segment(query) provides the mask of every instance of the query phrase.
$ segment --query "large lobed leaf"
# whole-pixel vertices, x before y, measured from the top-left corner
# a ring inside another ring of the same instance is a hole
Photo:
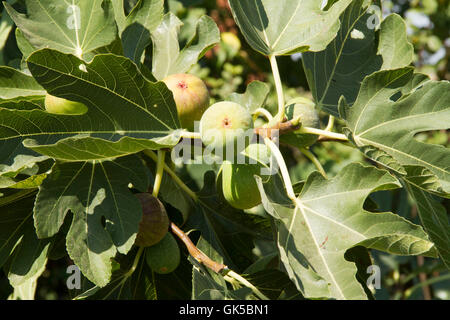
[[[407,41],[406,25],[402,18],[396,14],[388,15],[380,25],[379,30],[368,22],[376,16],[371,9],[372,5],[382,6],[378,1],[369,1],[357,0],[352,2],[340,17],[341,27],[335,39],[323,50],[319,52],[306,52],[303,56],[302,62],[313,94],[319,108],[335,116],[339,116],[337,108],[340,97],[344,96],[348,104],[353,104],[356,99],[361,83],[365,77],[376,71],[404,67],[410,64],[413,59],[413,46]]]
[[[364,80],[357,99],[352,107],[341,105],[341,110],[352,133],[352,138],[358,147],[372,146],[381,150],[390,156],[403,166],[408,165],[425,167],[439,179],[440,189],[434,185],[430,186],[434,191],[443,194],[450,192],[450,150],[442,146],[429,144],[417,141],[414,137],[417,133],[450,128],[450,83],[445,81],[431,81],[423,75],[414,73],[412,68],[407,68],[383,71],[375,73]]]
[[[48,238],[57,233],[62,225],[69,210],[73,213],[72,223],[66,239],[67,250],[71,258],[89,280],[100,286],[106,285],[110,280],[112,272],[111,258],[118,252],[125,254],[129,251],[134,243],[140,221],[142,217],[142,209],[138,200],[128,189],[129,183],[142,192],[148,190],[148,178],[144,167],[140,159],[134,155],[109,161],[97,162],[56,162],[47,178],[40,186],[34,209],[34,218],[37,235],[41,238]]]
[[[414,255],[423,254],[435,256],[434,245],[428,239],[422,228],[392,213],[372,213],[363,209],[363,205],[369,194],[375,191],[397,188],[399,184],[397,180],[387,172],[373,167],[366,167],[356,163],[346,166],[333,180],[326,180],[317,172],[310,175],[296,201],[295,205],[274,187],[269,184],[259,184],[266,210],[275,218],[278,231],[278,245],[281,259],[290,277],[306,297],[313,298],[323,297],[341,299],[367,299],[364,287],[356,280],[357,268],[355,264],[345,259],[345,254],[348,249],[359,245],[400,255]]]
[[[115,14],[116,22],[118,26],[124,52],[124,55],[132,60],[136,63],[140,63],[142,55],[145,49],[151,42],[151,35],[162,21],[164,12],[164,0],[139,0],[128,16],[125,16],[123,0],[112,0]]]
[[[234,18],[249,44],[257,51],[268,56],[275,55],[288,55],[296,52],[311,51],[322,51],[336,35],[340,25],[339,16],[352,1],[348,0],[341,0],[335,3],[327,10],[321,8],[321,1],[313,0],[229,0]]]
[[[6,10],[32,47],[36,49],[47,48],[51,48],[66,53],[70,53],[80,57],[96,49],[107,45],[115,40],[117,32],[112,5],[109,1],[101,0],[77,0],[65,1],[43,0],[26,0],[27,14],[21,14],[14,10],[10,4],[3,2]]]
[[[9,108],[3,104],[0,110],[0,148],[2,156],[2,163],[13,163],[17,157],[23,155],[22,144],[40,153],[54,158],[73,161],[106,159],[135,153],[145,149],[155,149],[174,146],[180,139],[176,131],[179,126],[178,116],[172,94],[163,83],[153,83],[146,80],[138,71],[136,65],[126,58],[110,54],[96,56],[90,64],[85,64],[73,55],[68,55],[52,50],[44,49],[34,53],[28,60],[28,65],[36,80],[41,83],[48,92],[53,95],[84,103],[90,109],[86,114],[79,116],[70,116],[50,114],[40,109],[30,110],[20,110]]]

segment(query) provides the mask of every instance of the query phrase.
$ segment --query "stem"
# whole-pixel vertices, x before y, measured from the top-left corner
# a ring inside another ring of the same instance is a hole
[[[325,130],[326,131],[331,132],[333,130],[335,121],[335,117],[331,115],[330,114],[328,124]]]
[[[259,108],[254,111],[253,115],[256,117],[260,115],[266,118],[269,122],[273,120],[273,117],[271,113],[267,110],[263,108]]]
[[[178,184],[180,188],[184,191],[196,202],[198,201],[198,196],[185,184],[181,180],[177,175],[168,165],[164,163],[164,169],[174,181],[174,182]],[[149,150],[145,150],[142,152],[155,161],[159,161],[157,156],[153,151]]]
[[[300,133],[305,133],[319,135],[325,137],[331,138],[337,140],[348,141],[348,138],[343,134],[336,133],[332,132],[327,132],[329,131],[314,128],[306,127],[302,127],[297,131],[295,132]]]
[[[284,110],[285,105],[283,89],[279,71],[278,66],[275,55],[271,55],[270,57],[270,61],[274,78],[278,99],[278,110],[277,119],[281,122],[283,121],[285,113],[285,108]]]
[[[153,189],[152,195],[155,197],[158,197],[159,192],[161,185],[163,175],[164,171],[165,157],[165,151],[162,150],[158,150],[157,163],[157,167],[155,179]]]
[[[311,160],[318,170],[325,178],[326,179],[328,179],[325,171],[322,166],[320,162],[317,158],[312,152],[305,148],[300,148],[300,151],[310,160]]]
[[[186,234],[173,223],[171,223],[171,230],[185,245],[192,257],[200,263],[204,265],[218,274],[221,274],[225,270],[227,270],[227,266],[218,263],[214,261],[205,254],[198,249]]]
[[[251,289],[260,299],[265,300],[269,300],[266,296],[259,291],[259,290],[243,277],[231,270],[229,270],[227,266],[214,261],[205,254],[198,249],[186,234],[173,223],[171,223],[171,230],[185,245],[192,257],[205,266],[217,273],[223,275],[224,279],[229,282],[234,286],[236,280],[243,285]]]
[[[182,131],[180,134],[180,135],[182,138],[191,139],[201,139],[201,137],[200,133],[196,132]]]
[[[251,289],[255,294],[257,296],[262,300],[271,300],[267,297],[257,289],[257,288],[244,278],[238,274],[231,270],[226,275],[238,281],[245,286]]]
[[[295,202],[296,198],[295,194],[287,167],[283,157],[279,149],[273,141],[266,137],[264,140],[266,145],[268,146],[271,151],[272,154],[275,158],[280,168],[281,172],[285,185],[288,197]]]

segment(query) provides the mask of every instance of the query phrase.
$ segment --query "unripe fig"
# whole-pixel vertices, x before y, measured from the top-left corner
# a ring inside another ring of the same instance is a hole
[[[45,98],[45,108],[47,112],[55,114],[72,115],[81,115],[87,112],[88,110],[87,106],[82,103],[68,100],[47,94]]]
[[[254,175],[260,175],[261,166],[257,164],[240,164],[232,163],[228,161],[223,161],[221,174],[222,178],[220,187],[221,186],[224,198],[234,208],[243,210],[254,207],[261,203],[261,198],[258,187],[255,180]]]
[[[318,113],[315,108],[315,103],[307,98],[300,97],[290,101],[287,105],[285,111],[286,116],[288,120],[296,119],[296,118],[300,117],[300,121],[303,127],[320,128],[320,121]],[[298,147],[309,147],[317,141],[318,137],[317,135],[300,133],[294,133],[296,132],[284,135],[281,136],[281,141]]]
[[[251,114],[247,109],[238,104],[233,102],[224,101],[216,103],[207,109],[203,115],[200,122],[200,132],[203,143],[207,146],[217,151],[229,148],[234,148],[235,153],[241,151],[250,143],[252,136],[253,122]]]
[[[240,50],[241,46],[241,42],[239,38],[233,33],[229,32],[225,32],[221,33],[221,39],[225,44],[231,48],[236,52]]]
[[[173,74],[162,80],[172,92],[176,105],[181,125],[184,128],[193,131],[194,127],[194,122],[200,120],[205,110],[209,107],[210,97],[208,90],[204,82],[199,78],[190,74]]]
[[[136,239],[135,244],[141,247],[147,247],[155,245],[163,239],[168,232],[169,228],[169,219],[163,204],[155,197],[148,193],[142,193],[136,195],[140,202],[143,209],[143,215],[139,226],[139,230]]]
[[[145,256],[147,265],[155,272],[159,274],[167,274],[173,272],[179,266],[180,262],[180,250],[178,244],[175,239],[171,233],[167,233],[163,239],[157,244],[146,249],[146,256]]]

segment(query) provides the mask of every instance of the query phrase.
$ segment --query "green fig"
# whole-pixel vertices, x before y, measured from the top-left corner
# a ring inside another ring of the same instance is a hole
[[[143,215],[139,225],[139,230],[136,238],[135,245],[142,247],[148,247],[156,244],[162,240],[168,232],[169,228],[169,219],[163,204],[155,197],[148,193],[142,193],[136,195],[140,202],[143,210]]]
[[[72,115],[81,115],[87,112],[88,110],[87,106],[82,103],[78,102],[72,101],[47,94],[45,97],[45,107],[46,111],[53,114]]]
[[[252,130],[254,126],[252,117],[249,111],[245,108],[238,104],[233,102],[224,101],[216,103],[207,109],[203,115],[200,122],[200,132],[203,143],[210,148],[217,151],[224,151],[230,148],[234,148],[234,154],[243,150],[248,145],[252,138],[253,134]]]
[[[289,101],[285,109],[285,113],[288,120],[292,120],[300,117],[300,122],[303,127],[320,128],[320,121],[318,113],[315,108],[315,103],[308,99],[301,97]],[[311,146],[313,144],[318,140],[318,136],[313,134],[298,133],[295,132],[283,135],[280,137],[281,143],[282,142],[302,148]]]
[[[200,120],[205,110],[209,107],[210,97],[208,90],[204,82],[199,78],[190,74],[173,74],[162,80],[172,92],[176,105],[178,114],[182,128],[192,131],[194,130],[194,122]]]
[[[180,262],[180,250],[177,242],[171,233],[167,233],[163,239],[157,244],[146,249],[146,253],[145,257],[147,265],[156,273],[161,274],[167,274],[173,272],[179,266]]]
[[[248,163],[253,164],[257,162],[262,165],[269,166],[270,164],[271,156],[271,152],[270,150],[265,144],[261,143],[252,143],[243,150],[242,153],[244,155],[249,159],[250,159],[254,161]]]
[[[219,190],[222,189],[222,192],[225,199],[232,207],[243,210],[245,209],[249,209],[256,206],[261,203],[261,198],[257,184],[253,175],[259,175],[261,172],[261,166],[257,164],[241,164],[231,163],[230,161],[226,161],[222,164],[221,173],[221,182],[219,185]]]

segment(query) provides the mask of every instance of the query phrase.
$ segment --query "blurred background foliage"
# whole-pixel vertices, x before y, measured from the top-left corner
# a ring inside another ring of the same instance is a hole
[[[259,80],[273,85],[269,61],[263,56],[252,50],[246,43],[233,19],[226,0],[166,0],[166,9],[177,15],[184,23],[180,35],[180,42],[185,43],[193,33],[198,19],[203,15],[208,15],[215,20],[222,34],[220,44],[209,51],[190,72],[201,77],[210,89],[213,102],[227,99],[234,92],[244,92],[250,81]],[[450,0],[388,0],[383,2],[383,16],[398,12],[405,20],[410,41],[416,50],[414,64],[418,71],[429,75],[432,80],[450,80]],[[450,274],[439,260],[420,257],[401,257],[372,251],[373,262],[379,266],[382,274],[381,289],[372,291],[377,299],[450,299]],[[359,151],[340,143],[325,142],[311,146],[311,151],[318,157],[330,177],[334,176],[347,164],[354,161],[365,162]],[[293,56],[280,57],[278,61],[287,101],[298,96],[311,97],[301,61],[301,53]],[[70,262],[66,259],[49,262],[48,269],[38,282],[37,299],[68,299],[70,296],[65,283],[68,276],[65,271]],[[370,196],[380,212],[391,211],[419,224],[415,206],[404,190],[378,192]],[[0,25],[0,64],[20,68],[21,54],[16,44],[14,26],[10,18],[3,11],[2,5]],[[282,146],[293,182],[303,181],[316,167],[297,150],[287,146]],[[449,147],[450,135],[447,131],[420,133],[415,137],[419,140]],[[6,299],[12,290],[5,276],[0,270],[0,299]],[[267,101],[267,108],[275,115],[277,106],[277,99],[274,89]],[[25,12],[24,0],[6,0],[20,11]],[[129,12],[138,0],[125,0],[125,9]],[[196,178],[191,170],[192,183],[198,181],[201,185],[201,174]],[[327,125],[328,116],[321,114],[322,127]],[[450,209],[450,201],[446,200],[444,206]],[[342,124],[337,122],[338,131]]]

